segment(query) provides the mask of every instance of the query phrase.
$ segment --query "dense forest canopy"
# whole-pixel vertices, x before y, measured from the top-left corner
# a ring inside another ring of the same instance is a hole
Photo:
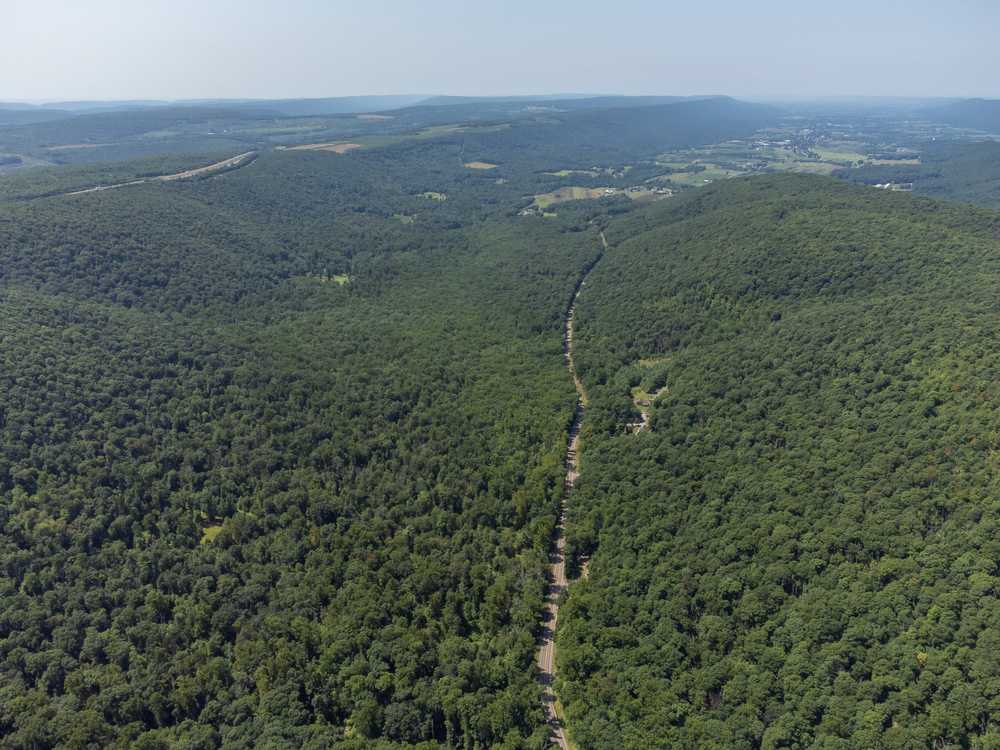
[[[1000,141],[982,141],[973,143],[932,143],[924,146],[919,164],[885,164],[840,171],[837,176],[852,181],[870,185],[890,183],[912,184],[913,191],[920,195],[971,203],[991,208],[1000,208]]]
[[[579,748],[877,748],[994,747],[1000,737],[995,718],[1000,695],[995,470],[1000,262],[1000,216],[804,176],[734,179],[623,222],[578,303],[577,364],[590,393],[581,483],[571,507],[571,540],[577,555],[592,554],[589,580],[577,585],[564,608],[559,643],[563,701]],[[652,430],[632,436],[621,429],[634,415],[631,388],[664,389],[653,405]]]
[[[669,147],[713,143],[753,132],[774,120],[776,113],[771,107],[744,103],[724,97],[717,97],[635,107],[614,107],[598,109],[581,109],[549,115],[541,124],[530,122],[518,123],[499,133],[466,138],[470,148],[478,148],[484,157],[511,161],[556,164],[585,167],[596,164],[627,160],[638,155],[649,156]]]
[[[550,741],[535,664],[552,542],[568,496],[570,569],[591,575],[573,584],[558,617],[558,692],[577,748],[1000,748],[995,509],[997,275],[1000,271],[1000,214],[850,183],[913,182],[918,193],[996,207],[996,143],[923,142],[925,133],[866,113],[841,126],[723,97],[432,98],[414,105],[389,97],[95,108],[0,110],[0,169],[0,217],[0,748],[308,748],[312,750],[543,750]],[[565,454],[577,398],[564,362],[563,334],[575,289],[574,358],[588,394],[578,488],[567,496]],[[843,170],[841,179],[787,175],[724,179],[768,164]],[[856,125],[878,143],[860,154],[841,138]],[[248,151],[254,157],[218,172],[186,173]]]
[[[546,550],[561,486],[561,452],[573,401],[559,355],[560,318],[578,271],[600,248],[596,232],[568,221],[511,224],[453,201],[438,202],[415,195],[418,149],[372,164],[321,154],[282,154],[209,182],[154,186],[9,204],[0,209],[2,444],[0,467],[2,542],[0,637],[0,732],[3,747],[385,747],[427,742],[427,747],[538,747],[545,735],[531,666]],[[394,215],[417,207],[423,215],[407,224]]]
[[[996,135],[1000,134],[1000,99],[989,99],[975,98],[956,101],[943,106],[931,108],[920,113],[926,117],[960,127],[976,129]]]

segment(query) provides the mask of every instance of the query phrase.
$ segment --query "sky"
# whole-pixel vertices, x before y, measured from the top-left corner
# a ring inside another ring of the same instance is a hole
[[[0,0],[4,30],[0,53],[0,101],[219,98],[283,98],[389,94],[507,95],[558,93],[715,94],[762,98],[829,96],[1000,96],[1000,0],[839,0],[830,3],[811,0],[531,0]]]

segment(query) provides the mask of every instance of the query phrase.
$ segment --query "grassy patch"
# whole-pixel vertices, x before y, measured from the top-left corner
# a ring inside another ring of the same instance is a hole
[[[636,201],[647,201],[656,200],[673,196],[673,191],[667,188],[649,189],[632,187],[622,192],[629,198]]]
[[[847,149],[828,148],[818,146],[811,148],[823,161],[836,162],[843,165],[852,165],[857,162],[866,160],[866,155]]]
[[[592,177],[597,177],[604,175],[619,179],[623,178],[633,169],[633,165],[624,165],[620,167],[609,166],[607,167],[601,167],[595,166],[589,169],[565,169],[553,171],[548,171],[541,173],[546,175],[560,177],[570,177],[576,175],[582,175]]]
[[[830,162],[809,161],[790,161],[775,165],[776,170],[795,173],[827,175],[831,174],[842,165]]]
[[[470,169],[479,170],[489,170],[496,169],[498,165],[491,163],[479,161],[474,161],[463,164],[463,166]]]
[[[223,523],[209,525],[203,528],[202,536],[200,540],[200,544],[204,544],[211,543],[219,534],[223,528]]]
[[[563,202],[575,200],[586,200],[599,198],[607,195],[610,188],[590,188],[584,187],[570,186],[568,187],[563,187],[549,193],[541,194],[535,196],[533,205],[538,208],[544,209],[552,205]]]
[[[332,152],[338,154],[343,154],[353,150],[364,148],[364,144],[344,142],[327,143],[307,144],[289,147],[287,150],[299,151],[299,150]]]
[[[569,177],[575,175],[584,175],[592,177],[596,177],[599,173],[593,170],[562,169],[564,170],[544,172],[545,175],[561,177]]]
[[[725,175],[718,177],[712,177],[701,171],[694,172],[683,172],[670,174],[665,178],[668,182],[684,186],[695,187],[709,184],[715,180],[725,177]]]
[[[632,388],[631,393],[634,402],[639,403],[640,401],[644,401],[652,403],[656,401],[657,398],[665,393],[665,389],[659,389],[655,391],[648,391],[641,385]]]

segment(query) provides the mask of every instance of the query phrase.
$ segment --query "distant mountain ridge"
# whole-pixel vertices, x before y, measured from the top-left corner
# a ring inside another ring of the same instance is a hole
[[[185,107],[263,111],[286,117],[371,113],[415,107],[451,107],[465,105],[549,104],[557,102],[568,108],[599,108],[621,104],[645,106],[706,97],[660,96],[636,96],[568,93],[564,94],[509,96],[394,95],[372,95],[308,98],[268,99],[240,98],[236,99],[218,98],[163,100],[123,100],[65,101],[40,103],[12,102],[0,102],[0,113],[14,112],[31,113],[40,118],[51,119],[85,114]],[[28,121],[32,115],[22,114],[22,118]]]
[[[959,101],[945,106],[928,109],[924,113],[933,119],[958,127],[963,127],[986,131],[995,134],[1000,134],[1000,99],[988,99],[976,98]]]

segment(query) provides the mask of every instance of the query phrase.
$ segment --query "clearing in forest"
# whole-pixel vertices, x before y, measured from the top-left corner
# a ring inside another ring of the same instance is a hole
[[[474,161],[463,164],[463,166],[470,169],[481,170],[489,170],[496,169],[498,165],[496,164],[480,161]]]
[[[632,399],[635,406],[641,416],[641,422],[631,422],[627,424],[627,429],[633,433],[646,431],[650,430],[652,411],[652,407],[658,398],[662,395],[666,393],[668,389],[664,386],[653,392],[648,392],[642,386],[632,387]]]
[[[547,171],[542,173],[549,176],[564,177],[570,177],[574,175],[582,175],[592,177],[597,177],[603,174],[618,179],[624,178],[634,167],[631,165],[622,165],[618,166],[610,166],[604,167],[594,166],[588,169],[576,168],[566,168],[555,171]]]
[[[534,206],[538,208],[543,209],[555,204],[568,201],[594,199],[613,194],[616,191],[612,188],[593,188],[570,186],[560,188],[551,192],[534,196]]]
[[[204,527],[202,535],[200,539],[200,544],[207,544],[212,542],[219,534],[222,530],[223,526],[222,524],[212,524]]]
[[[578,174],[593,177],[598,176],[599,172],[596,170],[568,169],[563,169],[556,171],[544,172],[545,175],[561,177],[569,177]]]
[[[338,154],[343,154],[353,150],[364,148],[363,144],[344,142],[334,142],[330,143],[305,144],[287,147],[285,150],[291,150],[296,151],[300,150],[311,151],[319,151],[332,152]]]
[[[46,150],[51,151],[71,150],[82,149],[91,149],[112,144],[90,143],[81,143],[77,144],[67,144],[47,147]]]

